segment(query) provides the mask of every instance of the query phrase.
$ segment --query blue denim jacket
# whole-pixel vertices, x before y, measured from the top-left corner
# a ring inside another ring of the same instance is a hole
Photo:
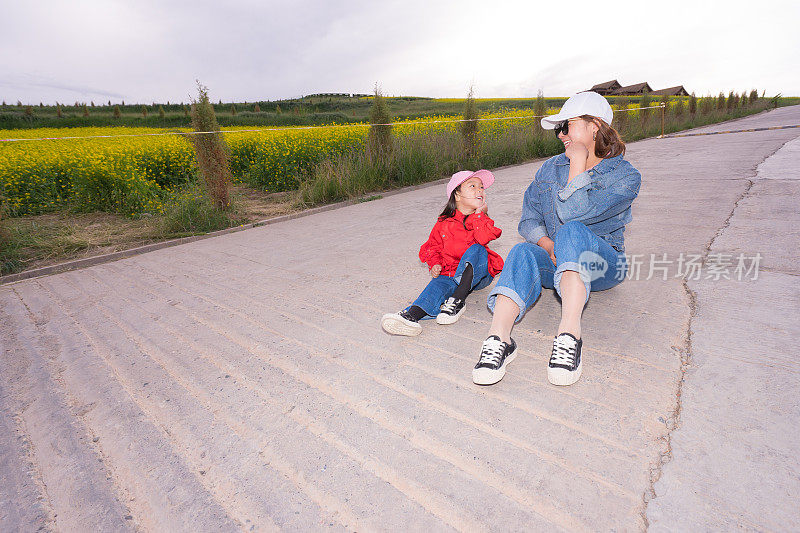
[[[619,252],[624,252],[624,226],[632,220],[631,205],[639,192],[641,181],[641,173],[620,155],[602,160],[593,168],[578,175],[567,185],[570,160],[562,153],[547,160],[537,172],[534,180],[524,194],[522,213],[518,231],[527,241],[536,244],[541,237],[547,236],[554,240],[562,224],[572,221],[582,222],[594,233],[608,242]]]

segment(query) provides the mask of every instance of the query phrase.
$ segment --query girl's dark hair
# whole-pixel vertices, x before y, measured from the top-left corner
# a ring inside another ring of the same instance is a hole
[[[599,127],[595,141],[595,155],[600,158],[607,158],[625,154],[626,147],[619,134],[616,130],[601,119],[590,115],[584,115],[579,118],[594,123]]]
[[[458,185],[451,193],[447,203],[438,218],[440,221],[450,217],[454,216],[456,209],[456,200],[455,198],[456,192],[460,192],[461,185]]]

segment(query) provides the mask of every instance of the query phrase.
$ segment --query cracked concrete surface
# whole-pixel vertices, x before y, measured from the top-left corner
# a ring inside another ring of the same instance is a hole
[[[484,389],[471,384],[470,372],[490,320],[483,290],[469,296],[467,312],[451,327],[427,322],[419,338],[393,338],[380,331],[379,316],[407,304],[426,283],[427,272],[415,258],[443,201],[441,185],[79,270],[0,286],[0,459],[5,479],[0,491],[0,530],[352,530],[585,530],[712,529],[731,524],[759,529],[784,529],[798,519],[791,508],[760,522],[757,512],[767,500],[795,496],[797,467],[788,426],[798,420],[789,398],[768,393],[796,389],[797,366],[786,350],[789,334],[798,328],[792,315],[769,312],[785,296],[787,314],[799,299],[786,280],[798,247],[774,238],[792,231],[783,224],[798,193],[771,162],[788,156],[778,149],[798,134],[794,129],[744,134],[643,141],[629,146],[629,158],[643,173],[643,186],[626,234],[627,252],[645,258],[753,248],[746,241],[760,236],[766,274],[756,282],[695,282],[643,274],[609,291],[593,293],[584,314],[585,374],[575,386],[560,389],[547,384],[545,367],[561,306],[548,290],[513,332],[521,353],[501,383]],[[493,247],[504,257],[515,243],[522,194],[541,161],[499,170],[488,196],[492,214],[505,233]],[[742,127],[797,123],[800,108],[781,109],[738,121]],[[773,489],[747,504],[736,472],[747,472],[754,483],[771,474]],[[767,424],[780,409],[792,416],[778,424]]]
[[[800,138],[793,138],[759,165],[746,190],[709,247],[709,254],[763,255],[757,280],[705,279],[687,281],[698,299],[698,309],[692,321],[692,353],[682,396],[682,416],[677,430],[671,435],[672,457],[654,488],[657,497],[648,506],[648,517],[653,531],[724,530],[737,529],[787,531],[800,529],[800,513],[796,504],[800,497],[800,448],[795,435],[800,416],[800,399],[797,394],[800,371],[797,361],[796,337],[800,331],[800,291],[797,287],[800,213],[797,208],[800,193]]]

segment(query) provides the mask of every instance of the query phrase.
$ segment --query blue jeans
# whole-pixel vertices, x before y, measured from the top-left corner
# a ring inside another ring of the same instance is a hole
[[[542,287],[550,289],[555,288],[561,297],[560,282],[563,272],[568,270],[578,272],[585,285],[587,302],[591,291],[601,291],[614,287],[623,280],[627,271],[627,263],[624,253],[616,250],[607,242],[592,232],[582,222],[572,221],[562,225],[556,236],[554,250],[558,265],[554,265],[547,251],[538,245],[527,242],[516,245],[510,252],[496,284],[487,299],[488,308],[493,312],[497,295],[501,294],[510,298],[519,306],[520,312],[515,321],[520,321],[524,314],[536,301],[540,295]]]
[[[473,276],[471,291],[486,287],[492,282],[493,278],[488,272],[488,254],[484,246],[477,244],[473,244],[464,253],[457,268],[454,276],[440,275],[431,280],[412,305],[416,305],[425,311],[429,316],[424,318],[434,317],[439,314],[441,305],[452,295],[459,284],[464,270],[468,264],[472,264]]]

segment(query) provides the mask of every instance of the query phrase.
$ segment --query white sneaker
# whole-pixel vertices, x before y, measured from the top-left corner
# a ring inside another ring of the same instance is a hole
[[[516,344],[514,340],[510,338],[510,343],[506,343],[500,340],[498,336],[492,335],[483,342],[480,358],[473,370],[473,383],[481,385],[491,385],[500,381],[505,376],[507,364],[514,360],[516,353]]]
[[[391,313],[383,315],[381,322],[382,328],[387,332],[394,335],[415,336],[419,335],[422,331],[422,326],[404,311],[397,313]]]
[[[465,310],[465,301],[460,299],[450,297],[440,306],[440,312],[435,319],[438,324],[446,325],[455,323],[463,313]]]
[[[548,367],[548,379],[551,384],[562,386],[567,386],[573,384],[580,378],[582,371],[581,351],[582,343],[582,339],[577,339],[571,334],[566,332],[557,336],[554,340],[551,356]]]

